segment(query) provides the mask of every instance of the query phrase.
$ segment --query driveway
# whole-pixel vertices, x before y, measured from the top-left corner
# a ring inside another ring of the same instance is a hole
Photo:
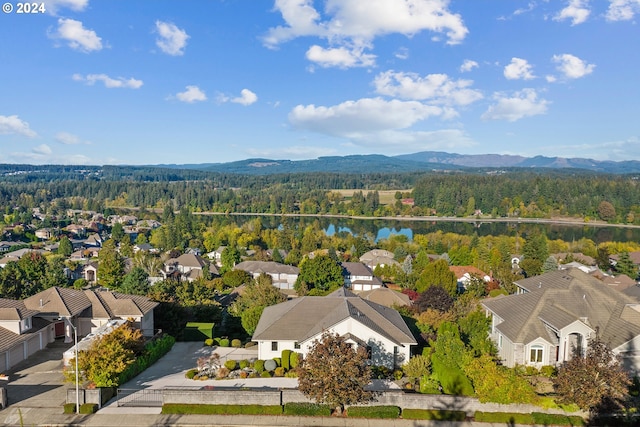
[[[227,387],[244,387],[297,388],[297,378],[264,378],[221,380],[212,379],[203,381],[186,379],[185,375],[188,370],[196,368],[198,359],[202,357],[208,358],[214,353],[218,353],[223,363],[227,360],[257,359],[257,346],[253,348],[210,347],[204,346],[202,342],[176,342],[171,351],[149,368],[133,379],[119,387],[125,389],[142,389],[146,388],[157,389],[168,387],[202,387],[206,386]]]

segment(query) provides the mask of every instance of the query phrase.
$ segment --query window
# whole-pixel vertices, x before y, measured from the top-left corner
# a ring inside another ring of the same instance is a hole
[[[300,344],[299,342],[295,342],[294,345],[294,349],[300,349]]]
[[[543,350],[542,346],[536,345],[537,346],[532,346],[530,352],[530,362],[535,363],[542,363],[543,359]]]
[[[273,341],[271,344],[271,350],[274,351],[278,351],[278,343],[277,341]]]

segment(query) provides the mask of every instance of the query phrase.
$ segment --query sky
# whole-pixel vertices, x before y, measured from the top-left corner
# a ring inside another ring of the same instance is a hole
[[[24,5],[8,0],[0,14],[0,163],[105,165],[222,163],[253,158],[300,160],[357,154],[399,155],[427,151],[473,154],[578,157],[605,160],[640,160],[640,0],[112,0],[50,0]]]

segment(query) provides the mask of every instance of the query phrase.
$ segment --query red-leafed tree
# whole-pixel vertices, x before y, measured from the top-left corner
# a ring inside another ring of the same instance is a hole
[[[318,402],[330,405],[341,413],[345,405],[351,405],[372,400],[373,396],[372,392],[365,390],[371,379],[371,371],[367,363],[368,357],[367,350],[362,347],[355,348],[343,337],[326,331],[313,345],[300,366],[299,379],[299,389],[302,393]]]

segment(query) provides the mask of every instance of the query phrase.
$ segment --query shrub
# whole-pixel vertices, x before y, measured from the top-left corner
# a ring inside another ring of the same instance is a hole
[[[439,383],[436,379],[426,376],[420,377],[419,388],[420,393],[425,394],[441,394],[440,390]]]
[[[506,290],[502,289],[494,289],[489,292],[489,297],[493,298],[498,296],[501,295],[508,295],[508,293]]]
[[[248,376],[248,378],[258,378],[259,376],[257,372],[251,372]]]
[[[259,373],[260,373],[264,371],[264,365],[265,361],[259,359],[254,362],[254,369]]]
[[[284,377],[285,371],[286,370],[282,367],[277,367],[274,372],[274,376],[277,377]]]
[[[93,403],[85,403],[80,405],[80,408],[79,413],[82,414],[94,414],[98,409],[98,405]]]
[[[219,379],[226,378],[229,374],[230,370],[225,367],[221,367],[217,369],[216,374],[216,378]]]
[[[214,338],[213,338],[215,345],[218,345],[219,347],[220,343],[221,338],[220,337],[216,337]]]
[[[230,371],[231,371],[235,370],[237,366],[237,362],[234,360],[227,360],[224,364],[225,367]]]
[[[264,369],[267,371],[273,371],[276,369],[277,365],[277,363],[272,359],[268,360],[267,359],[264,363]]]
[[[188,379],[193,379],[198,372],[198,370],[196,369],[191,369],[186,372],[185,377]]]
[[[287,371],[284,376],[287,378],[297,378],[298,376],[298,371],[296,370],[289,370],[291,371]]]
[[[250,348],[256,346],[257,344],[258,343],[252,341],[247,343],[246,343],[244,347],[246,348]]]
[[[300,354],[296,352],[292,352],[290,356],[290,368],[293,369],[297,368],[299,366],[300,360]]]
[[[416,409],[403,409],[401,414],[403,419],[426,420],[453,421],[464,421],[466,418],[466,412],[462,411],[446,410],[438,410]]]
[[[76,411],[75,410],[76,406],[75,403],[65,403],[63,406],[63,413],[66,414],[75,414]]]
[[[278,367],[282,366],[282,359],[278,357],[274,358],[273,359]]]
[[[230,344],[229,339],[225,338],[223,338],[219,340],[219,343],[220,347],[229,347]]]
[[[248,378],[249,375],[247,371],[242,370],[241,372],[240,370],[239,376],[241,379],[245,379]]]
[[[240,339],[233,339],[231,342],[231,346],[235,348],[240,348],[242,347],[242,343]]]
[[[265,378],[271,378],[271,373],[269,371],[265,370],[260,374],[260,377]]]
[[[204,345],[207,346],[213,346],[214,344],[214,340],[211,338],[209,338],[205,340]]]
[[[430,355],[416,355],[411,358],[404,364],[402,368],[406,376],[410,379],[417,379],[423,376],[431,374],[431,360]]]
[[[384,379],[388,378],[390,374],[390,370],[388,367],[384,366],[372,366],[371,372],[372,374],[372,378],[377,379]]]
[[[400,415],[400,408],[396,406],[356,406],[352,407],[349,407],[347,411],[349,417],[371,418],[390,419],[398,418]]]
[[[292,351],[287,349],[286,349],[282,351],[281,358],[281,365],[284,369],[288,371],[291,367],[290,360]]]
[[[239,362],[239,367],[240,369],[244,369],[248,367],[249,367],[250,364],[248,360],[244,359],[240,361]]]
[[[310,416],[331,416],[331,407],[328,405],[313,403],[296,403],[286,403],[284,406],[284,414],[287,415]]]
[[[403,375],[403,371],[399,369],[398,369],[394,371],[393,374],[395,380],[398,381],[402,379],[404,374]]]
[[[546,377],[551,377],[556,375],[557,373],[557,368],[551,365],[545,365],[540,368],[540,374]]]
[[[282,406],[278,405],[263,406],[261,405],[217,405],[195,404],[165,404],[162,408],[162,414],[191,414],[214,415],[282,415]]]

